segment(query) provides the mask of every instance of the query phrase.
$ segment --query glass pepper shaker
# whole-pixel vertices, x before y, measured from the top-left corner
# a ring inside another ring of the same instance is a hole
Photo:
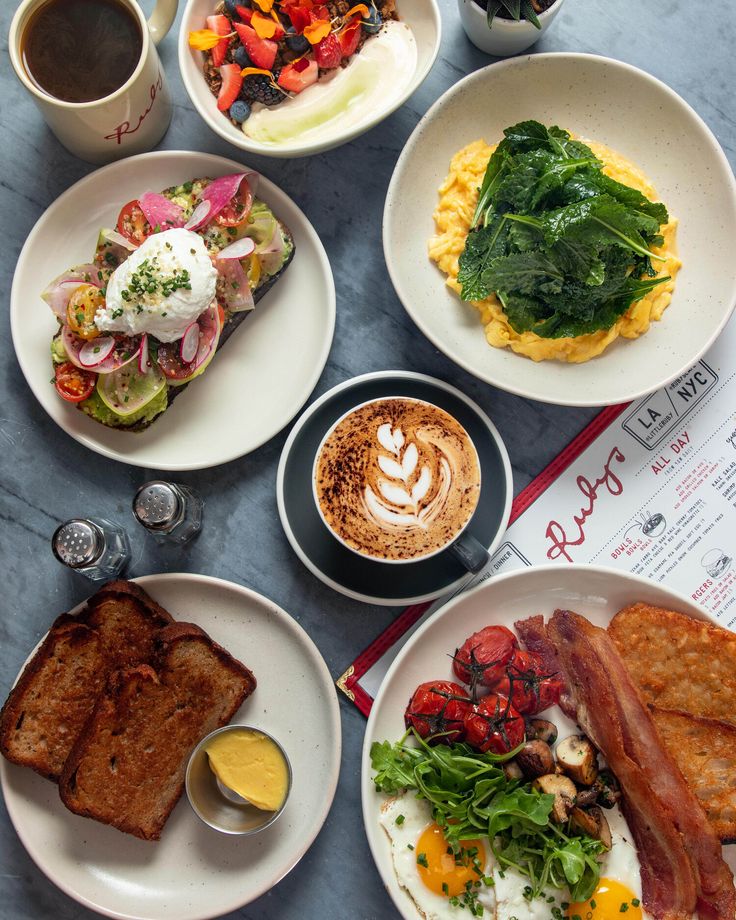
[[[100,581],[114,578],[123,570],[130,558],[130,547],[127,535],[120,526],[105,519],[72,519],[60,525],[56,530],[52,538],[52,550],[58,561],[93,581]]]
[[[197,535],[201,528],[203,512],[203,502],[197,493],[184,485],[155,480],[144,484],[137,492],[133,501],[133,513],[139,523],[149,531],[159,543],[173,542],[181,545],[186,543]]]

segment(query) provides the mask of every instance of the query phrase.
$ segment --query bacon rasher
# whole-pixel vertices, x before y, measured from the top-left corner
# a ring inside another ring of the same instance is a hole
[[[637,846],[641,868],[643,907],[657,920],[684,920],[697,912],[702,920],[735,920],[736,904],[733,876],[723,859],[720,843],[694,794],[661,743],[652,720],[607,632],[571,611],[556,611],[545,630],[537,618],[516,625],[523,638],[531,637],[536,651],[541,651],[547,637],[549,645],[545,656],[555,656],[576,709],[577,721],[602,754],[620,782],[623,792],[622,808]]]

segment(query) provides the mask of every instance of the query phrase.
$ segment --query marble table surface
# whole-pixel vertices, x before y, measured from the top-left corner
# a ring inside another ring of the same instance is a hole
[[[7,307],[15,262],[26,236],[49,203],[93,168],[72,156],[57,143],[11,71],[4,37],[0,110],[2,174],[0,289],[4,303],[0,316],[0,463],[0,579],[4,596],[0,617],[0,698],[5,696],[23,660],[57,613],[72,606],[89,593],[89,583],[58,565],[51,554],[49,539],[58,521],[88,513],[128,521],[131,495],[149,473],[98,456],[62,433],[37,404],[20,371],[12,350]],[[456,0],[439,0],[445,29],[439,58],[425,83],[397,113],[356,141],[324,155],[290,161],[251,157],[250,164],[281,186],[305,211],[323,240],[335,273],[338,309],[336,333],[330,357],[313,396],[351,376],[378,369],[399,368],[431,373],[460,387],[488,412],[506,440],[519,492],[594,415],[594,410],[559,408],[528,401],[500,392],[464,373],[423,338],[403,310],[386,275],[380,239],[383,199],[396,158],[421,115],[456,79],[492,61],[467,42],[457,17]],[[369,606],[342,598],[309,574],[291,550],[279,524],[275,504],[276,467],[286,431],[249,456],[214,469],[175,477],[199,489],[207,505],[207,526],[188,553],[135,551],[130,575],[179,570],[211,574],[252,587],[286,608],[314,638],[335,678],[398,613],[395,609]],[[733,164],[736,159],[733,52],[736,36],[732,0],[695,4],[682,0],[568,0],[556,21],[534,50],[590,52],[615,57],[649,71],[679,92],[712,127]],[[373,865],[363,831],[359,793],[359,764],[364,718],[342,698],[343,760],[338,792],[324,828],[302,862],[267,895],[230,916],[266,920],[380,920],[397,916]],[[86,918],[96,916],[64,895],[36,868],[19,842],[3,808],[0,824],[0,919],[9,920]],[[176,53],[177,24],[159,48],[174,94],[174,118],[161,147],[239,155],[204,125],[193,110],[179,77]],[[6,36],[15,1],[0,4],[0,35]]]

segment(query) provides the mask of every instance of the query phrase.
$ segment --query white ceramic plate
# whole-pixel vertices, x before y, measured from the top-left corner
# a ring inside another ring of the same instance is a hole
[[[385,257],[394,286],[408,313],[434,345],[476,377],[517,395],[561,405],[608,405],[630,401],[662,387],[698,360],[721,332],[736,303],[736,277],[730,269],[732,242],[736,235],[736,181],[716,139],[698,115],[677,94],[655,78],[627,64],[597,56],[567,53],[526,56],[488,66],[459,81],[434,104],[410,137],[398,161],[386,198],[383,233]],[[503,129],[525,119],[536,119],[604,143],[634,161],[649,177],[671,213],[679,218],[678,247],[683,263],[670,307],[645,335],[634,341],[619,339],[602,356],[580,365],[549,361],[536,363],[507,349],[494,349],[486,343],[478,314],[445,286],[445,277],[427,255],[427,243],[434,230],[432,215],[438,200],[437,189],[446,176],[453,154],[481,136],[491,144],[501,139]]]
[[[411,27],[417,45],[417,62],[414,77],[403,92],[386,98],[383,105],[365,112],[365,117],[338,133],[333,130],[306,142],[295,141],[287,144],[264,144],[248,137],[217,109],[216,100],[205,81],[202,71],[203,54],[190,48],[188,41],[189,32],[204,28],[206,17],[213,12],[217,0],[189,0],[183,14],[179,37],[178,53],[180,70],[185,87],[196,110],[211,129],[233,145],[249,152],[276,157],[305,156],[328,150],[348,142],[381,122],[402,105],[412,95],[425,79],[437,57],[441,36],[441,21],[437,0],[398,0],[397,10],[401,19]]]
[[[426,680],[450,678],[452,673],[449,655],[469,635],[487,625],[500,624],[512,628],[515,620],[540,613],[549,616],[558,608],[572,609],[600,626],[606,626],[617,612],[626,605],[639,601],[672,609],[701,620],[716,622],[705,610],[684,597],[646,579],[601,567],[569,565],[540,567],[496,577],[449,603],[428,620],[408,641],[389,668],[372,708],[365,734],[362,763],[362,800],[364,823],[373,857],[387,890],[404,920],[420,920],[420,916],[408,894],[400,887],[394,873],[388,837],[378,821],[383,796],[375,791],[370,760],[370,746],[375,741],[397,741],[405,731],[403,716],[406,705],[417,685]]]
[[[258,193],[293,232],[297,251],[291,264],[218,354],[202,378],[194,382],[152,426],[139,434],[106,428],[60,398],[49,381],[52,374],[49,346],[58,323],[39,295],[46,283],[73,265],[91,260],[100,228],[114,226],[121,206],[149,189],[157,191],[195,177],[216,176],[244,170],[244,164],[209,154],[177,151],[161,151],[128,158],[95,171],[71,187],[48,208],[29,235],[18,259],[11,294],[11,331],[18,360],[32,391],[51,418],[76,440],[102,455],[137,466],[166,470],[204,469],[243,456],[266,442],[289,422],[308,398],[325,366],[335,328],[335,283],[324,248],[311,224],[291,199],[264,177],[260,180]]]
[[[338,778],[341,749],[339,709],[334,684],[318,649],[300,626],[281,608],[250,589],[211,577],[187,574],[164,574],[135,579],[178,619],[193,622],[207,631],[211,637],[252,668],[259,686],[232,720],[263,728],[279,740],[288,754],[293,770],[292,790],[284,812],[270,828],[252,837],[233,837],[216,832],[199,820],[183,795],[157,843],[146,842],[66,811],[59,798],[57,787],[31,771],[1,760],[0,779],[9,815],[23,844],[40,869],[69,896],[106,916],[131,920],[203,920],[234,911],[268,891],[298,863],[322,827],[332,802]]]

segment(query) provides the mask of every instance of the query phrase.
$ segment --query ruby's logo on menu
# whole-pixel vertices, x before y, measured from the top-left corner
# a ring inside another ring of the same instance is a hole
[[[597,500],[604,491],[613,496],[619,496],[623,491],[623,484],[613,469],[615,463],[623,463],[626,459],[618,447],[613,447],[605,464],[601,476],[592,483],[584,476],[578,476],[576,480],[577,488],[587,501],[573,517],[569,535],[563,524],[555,520],[549,522],[545,535],[550,542],[546,555],[551,560],[562,558],[570,562],[574,562],[568,551],[568,547],[581,546],[585,541],[585,525],[593,513]]]
[[[130,121],[125,121],[118,125],[111,134],[105,135],[105,139],[110,140],[116,140],[118,145],[122,143],[122,139],[124,135],[133,134],[139,129],[151,111],[158,94],[163,89],[163,78],[160,69],[155,83],[152,83],[149,90],[150,96],[150,103],[143,113],[138,118],[137,122],[134,127]]]

